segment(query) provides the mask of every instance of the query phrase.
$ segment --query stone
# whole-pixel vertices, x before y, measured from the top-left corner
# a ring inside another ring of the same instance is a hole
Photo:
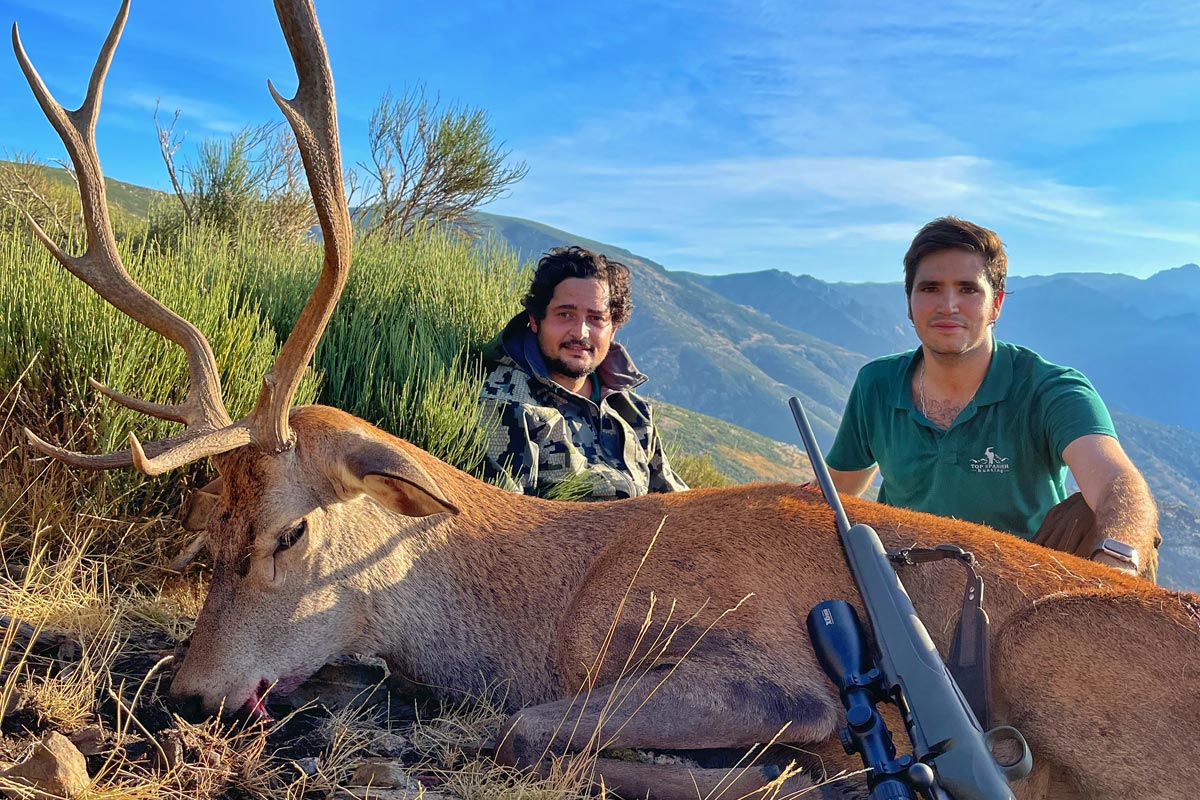
[[[320,768],[320,760],[316,757],[309,756],[300,758],[295,761],[296,766],[301,772],[310,777],[316,775]]]
[[[389,674],[386,664],[381,658],[353,655],[343,656],[324,666],[314,675],[286,696],[273,697],[272,701],[297,708],[311,702],[332,711],[341,709],[368,707],[384,702],[389,698],[386,684]]]
[[[366,759],[358,764],[348,785],[352,787],[373,787],[391,789],[401,789],[418,791],[422,788],[420,782],[409,775],[400,762],[387,759]]]
[[[154,758],[156,767],[163,772],[168,772],[182,766],[185,762],[185,748],[181,740],[176,736],[160,736],[157,740],[159,747],[154,749]]]
[[[39,797],[74,798],[80,796],[90,784],[85,757],[66,736],[51,730],[34,748],[32,756],[6,771],[2,776],[11,782],[27,788],[8,788],[3,791],[8,797],[17,798]]]
[[[390,731],[380,734],[372,739],[370,750],[377,757],[398,759],[408,753],[412,748],[410,743],[405,736],[394,731]]]
[[[21,688],[0,696],[0,701],[3,705],[0,709],[0,716],[8,717],[16,714],[25,709],[29,704],[29,693]]]
[[[70,734],[69,739],[74,746],[86,757],[98,755],[105,751],[105,738],[103,730],[99,726],[91,725]]]

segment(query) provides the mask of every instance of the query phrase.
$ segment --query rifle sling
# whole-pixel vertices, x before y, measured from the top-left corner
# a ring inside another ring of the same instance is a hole
[[[953,545],[940,545],[936,548],[907,548],[887,554],[893,563],[913,566],[949,558],[955,559],[968,570],[968,578],[959,619],[956,625],[947,662],[947,666],[984,731],[991,729],[991,698],[989,640],[989,618],[983,607],[983,581],[976,568],[973,554]]]

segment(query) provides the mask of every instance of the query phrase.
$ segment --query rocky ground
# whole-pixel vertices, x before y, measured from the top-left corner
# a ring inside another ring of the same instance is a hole
[[[109,683],[94,686],[96,714],[81,725],[57,723],[33,681],[23,685],[13,680],[11,668],[0,673],[6,688],[0,732],[0,790],[12,797],[36,796],[31,791],[64,798],[79,797],[97,777],[119,772],[128,780],[143,776],[149,784],[162,783],[165,796],[242,798],[272,796],[272,784],[288,798],[436,798],[448,772],[485,750],[465,729],[456,738],[437,729],[444,712],[429,698],[394,685],[382,660],[349,658],[327,666],[290,695],[278,698],[269,706],[274,722],[187,721],[165,701],[176,652],[167,636],[148,636],[123,650],[113,664]],[[30,674],[64,678],[80,668],[81,647],[62,635],[34,632],[20,625],[3,629]],[[242,785],[248,771],[260,772],[248,788]]]

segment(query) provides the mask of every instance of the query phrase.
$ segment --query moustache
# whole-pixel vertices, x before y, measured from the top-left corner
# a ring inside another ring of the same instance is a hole
[[[595,349],[588,339],[571,339],[560,344],[560,348],[576,346],[582,347],[590,352]]]

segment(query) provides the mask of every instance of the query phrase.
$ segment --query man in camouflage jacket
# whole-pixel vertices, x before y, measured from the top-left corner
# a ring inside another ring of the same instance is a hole
[[[552,249],[540,262],[522,312],[512,319],[488,350],[489,372],[480,396],[484,424],[494,425],[486,453],[485,472],[511,490],[542,496],[561,496],[566,485],[568,497],[591,500],[619,499],[657,492],[686,490],[688,486],[671,470],[648,403],[632,391],[647,379],[635,368],[626,350],[611,337],[630,315],[628,267],[579,247]]]

